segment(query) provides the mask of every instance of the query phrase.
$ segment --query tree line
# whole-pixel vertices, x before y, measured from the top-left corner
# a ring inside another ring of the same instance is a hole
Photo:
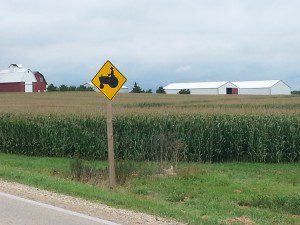
[[[300,91],[297,91],[295,90],[291,92],[291,94],[296,95],[300,94]]]
[[[151,89],[145,90],[143,90],[135,81],[134,86],[131,92],[129,93],[153,93]],[[156,91],[157,94],[166,94],[166,93],[162,86],[160,86]],[[183,89],[179,91],[178,94],[190,94],[190,90],[188,89]]]
[[[145,90],[143,89],[135,82],[133,88],[130,92],[131,93],[153,93],[152,89]],[[160,94],[164,94],[166,93],[162,86],[160,86],[156,91],[156,93]]]
[[[49,86],[48,84],[47,91],[51,92],[52,91],[93,91],[95,90],[91,87],[87,87],[83,85],[77,86],[71,86],[65,85],[63,84],[59,86],[55,86],[55,85],[51,83]]]
[[[59,86],[55,86],[55,85],[51,83],[47,88],[47,91],[51,92],[58,91],[66,92],[67,91],[93,91],[95,90],[91,87],[87,87],[83,85],[77,86],[70,86],[63,84]],[[133,87],[130,93],[153,93],[152,89],[145,90],[143,89],[135,82]],[[160,86],[156,91],[157,94],[166,94],[166,93],[162,86]],[[190,90],[188,89],[183,89],[178,92],[178,94],[190,94]]]

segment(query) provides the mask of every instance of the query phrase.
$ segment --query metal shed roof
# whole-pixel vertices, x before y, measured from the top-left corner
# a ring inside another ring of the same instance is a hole
[[[239,88],[269,88],[271,87],[280,81],[281,80],[264,80],[262,81],[244,81],[234,82],[230,82],[232,83],[238,87]]]
[[[8,83],[23,82],[24,73],[1,73],[0,71],[0,83]]]
[[[227,83],[229,82],[227,81],[222,81],[220,82],[203,82],[185,83],[172,83],[164,87],[164,89],[168,90],[173,89],[177,90],[186,89],[196,89],[213,88],[218,88],[222,86]]]
[[[11,64],[9,67],[9,69],[1,70],[0,71],[0,83],[12,83],[21,82],[25,82],[31,79],[31,82],[36,82],[36,80],[32,72],[27,68],[19,67],[20,65],[17,66],[16,64]]]

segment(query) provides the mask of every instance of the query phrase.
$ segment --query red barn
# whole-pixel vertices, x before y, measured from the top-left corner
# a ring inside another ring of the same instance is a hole
[[[40,72],[36,71],[33,72],[33,73],[37,81],[38,82],[33,82],[33,92],[45,92],[46,90],[47,83],[44,77]]]
[[[11,64],[8,69],[2,70],[0,70],[0,92],[45,92],[47,83],[44,77],[41,73],[37,72],[32,72],[29,68],[25,68],[21,65],[17,64]]]

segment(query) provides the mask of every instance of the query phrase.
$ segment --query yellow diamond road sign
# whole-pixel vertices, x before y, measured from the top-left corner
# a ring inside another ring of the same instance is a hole
[[[108,60],[102,67],[91,81],[109,100],[112,100],[117,93],[121,88],[123,85],[127,80],[118,70],[112,63]]]

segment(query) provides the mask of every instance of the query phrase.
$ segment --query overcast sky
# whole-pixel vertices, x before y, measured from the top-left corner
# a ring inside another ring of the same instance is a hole
[[[128,79],[127,86],[132,86],[135,81],[143,88],[150,88],[155,89],[159,86],[174,82],[219,81],[282,79],[294,89],[300,89],[300,0],[184,0],[87,0],[83,1],[67,0],[54,1],[50,0],[39,1],[35,0],[0,0],[0,68],[4,69],[12,63],[19,63],[33,70],[38,70],[45,75],[48,83],[78,85],[91,80],[105,61],[109,59]]]

